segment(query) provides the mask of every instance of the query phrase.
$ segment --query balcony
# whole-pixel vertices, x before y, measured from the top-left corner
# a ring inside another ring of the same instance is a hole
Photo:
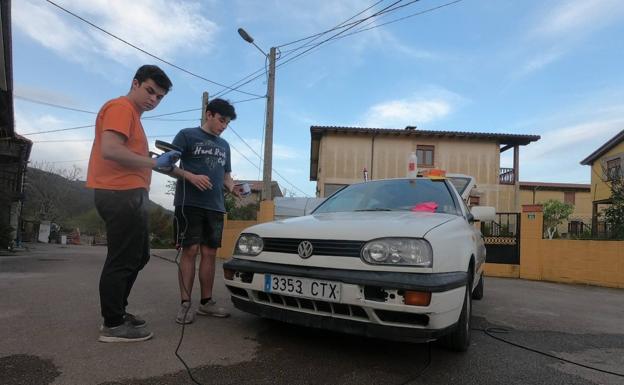
[[[515,173],[513,168],[500,168],[499,178],[499,182],[500,184],[509,185],[514,185],[515,183]]]

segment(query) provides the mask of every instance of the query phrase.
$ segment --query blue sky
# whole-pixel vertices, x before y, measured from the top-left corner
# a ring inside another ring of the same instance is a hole
[[[540,141],[521,148],[521,181],[589,183],[591,170],[578,162],[624,128],[624,2],[616,0],[526,1],[465,0],[390,24],[381,24],[446,4],[452,0],[401,1],[402,8],[366,22],[345,33],[356,31],[363,26],[376,28],[329,42],[277,69],[274,138],[273,179],[298,196],[314,196],[315,183],[309,181],[310,125],[328,125],[397,128],[414,125],[427,130],[468,131],[542,135]],[[263,54],[237,36],[237,28],[244,27],[264,50],[327,30],[377,3],[373,0],[184,1],[180,0],[59,0],[54,2],[137,46],[188,71],[227,86],[264,67]],[[95,113],[106,100],[126,94],[133,74],[142,63],[157,64],[166,71],[175,85],[157,109],[143,116],[200,108],[202,91],[215,95],[225,89],[182,72],[118,41],[43,0],[13,0],[12,7],[16,133],[25,134],[94,124],[95,115],[33,103],[31,99]],[[233,177],[241,179],[261,179],[261,162],[254,152],[262,154],[265,100],[259,99],[235,104],[239,117],[222,136],[233,145]],[[79,167],[85,176],[94,128],[88,128],[29,135],[34,144],[31,161],[57,168]],[[169,142],[180,129],[199,124],[199,110],[142,121],[149,136]],[[169,208],[173,198],[165,194],[166,176],[154,174],[151,189],[151,199]],[[240,89],[246,92],[264,96],[267,84],[263,76]],[[396,1],[382,1],[358,17],[369,16]],[[225,96],[234,103],[254,97],[249,95],[232,91]],[[283,59],[295,56],[287,51],[304,43],[281,47]],[[510,153],[503,158],[502,166],[511,166]],[[315,42],[320,42],[341,30],[336,30]]]

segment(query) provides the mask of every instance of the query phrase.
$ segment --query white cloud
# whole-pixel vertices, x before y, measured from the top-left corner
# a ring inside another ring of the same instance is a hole
[[[535,51],[523,54],[527,59],[516,75],[522,76],[541,69],[558,60],[592,33],[613,23],[619,22],[624,14],[624,2],[617,0],[576,0],[560,2],[539,15],[533,26],[528,31],[525,44]],[[548,2],[546,6],[551,6],[553,2]]]
[[[169,58],[181,50],[203,50],[210,46],[217,28],[216,24],[200,15],[200,8],[201,3],[197,1],[177,2],[162,0],[135,0],[131,2],[120,0],[92,0],[88,2],[76,0],[66,0],[59,5],[81,16],[113,34],[158,56]],[[129,60],[146,60],[144,54],[97,30],[48,3],[31,0],[22,0],[13,4],[13,19],[15,27],[47,48],[53,50],[60,56],[82,63],[94,62],[104,56],[125,65],[135,66]]]
[[[434,88],[429,89],[417,92],[417,96],[394,100],[384,101],[370,107],[365,114],[361,125],[368,127],[393,128],[402,128],[408,125],[418,125],[431,122],[442,119],[451,114],[455,106],[463,101],[462,97],[446,90]]]
[[[545,52],[539,53],[532,57],[529,61],[525,63],[523,68],[520,71],[519,75],[527,74],[538,70],[556,61],[562,56],[562,52],[558,51],[559,52]]]
[[[594,30],[602,27],[618,20],[620,15],[624,12],[624,4],[618,0],[576,0],[562,2],[542,16],[532,31],[531,34],[537,37],[546,38],[576,37],[587,34]]]
[[[582,168],[580,162],[616,134],[624,128],[624,118],[612,118],[614,119],[589,121],[583,123],[551,130],[541,135],[541,139],[537,142],[529,145],[521,151],[521,168],[523,172],[527,172],[532,175],[544,175],[559,179],[559,172],[569,171]]]

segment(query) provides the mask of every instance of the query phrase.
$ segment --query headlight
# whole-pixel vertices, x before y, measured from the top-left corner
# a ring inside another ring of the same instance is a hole
[[[432,248],[428,241],[423,239],[407,238],[382,238],[370,241],[364,245],[361,254],[362,259],[366,262],[372,264],[399,265],[403,265],[423,267],[431,267],[433,261]]]
[[[254,234],[242,234],[239,238],[237,242],[235,250],[235,254],[239,254],[255,256],[261,253],[263,249],[263,242],[262,238]]]

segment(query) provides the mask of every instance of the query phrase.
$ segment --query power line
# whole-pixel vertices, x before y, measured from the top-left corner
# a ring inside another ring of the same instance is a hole
[[[158,117],[173,115],[184,113],[186,112],[199,111],[202,109],[200,108],[192,108],[194,109],[190,109],[179,111],[168,113],[161,114],[148,116],[142,117],[142,119],[150,119]]]
[[[336,38],[336,40],[340,39],[357,34],[358,33],[367,31],[387,25],[413,17],[434,11],[441,8],[452,5],[460,2],[464,0],[456,0],[451,2],[447,3],[418,12],[396,19],[380,24],[374,26],[369,28],[364,28],[357,30],[345,35]]]
[[[349,18],[337,25],[331,29],[311,36],[307,38],[297,40],[293,42],[280,45],[276,47],[280,53],[280,56],[276,60],[282,59],[281,54],[279,47],[295,43],[299,41],[306,40],[310,38],[317,37],[311,41],[313,41],[317,38],[323,35],[336,29],[341,28],[342,25],[380,3],[385,0],[381,0],[371,6]],[[265,59],[265,65],[261,68],[244,77],[238,81],[229,86],[238,88],[243,86],[261,77],[262,76],[258,74],[264,71],[265,76],[267,72],[267,64]],[[307,45],[303,45],[292,50],[283,57],[286,57],[289,55],[306,46]],[[230,92],[225,90],[220,92],[217,96],[221,96]],[[248,81],[244,81],[251,77]],[[245,83],[238,84],[242,82]],[[253,77],[255,75],[257,76]]]
[[[362,11],[358,13],[346,20],[334,27],[328,30],[318,33],[302,38],[286,43],[281,44],[276,46],[276,48],[280,48],[313,38],[321,36],[333,31],[344,27],[343,24],[354,18],[367,11],[384,1],[385,0],[380,0]]]
[[[57,108],[74,111],[92,114],[97,114],[97,112],[79,109],[52,103],[21,96],[17,95],[14,94],[14,98],[37,104],[39,104]]]
[[[86,138],[82,139],[76,139],[60,140],[62,139],[47,140],[33,141],[33,143],[51,143],[72,142],[90,142],[94,140],[94,138]],[[151,135],[145,137],[150,139],[154,138],[160,138],[171,137],[175,135]]]
[[[83,125],[85,126],[80,126],[67,128],[51,130],[35,132],[25,133],[20,135],[34,135],[39,134],[56,132],[73,130],[78,129],[85,128],[94,127],[94,125]]]
[[[379,16],[389,12],[395,11],[400,8],[410,5],[420,0],[413,0],[406,4],[395,7],[394,6],[404,0],[398,0],[372,15],[365,18],[359,19],[351,23],[346,24],[342,23],[330,30],[313,36],[312,37],[325,34],[330,31],[338,29],[343,29],[343,30],[327,39],[320,42],[303,52],[298,54],[285,62],[281,63],[276,66],[276,69],[281,66],[303,55],[328,41],[333,40],[338,36],[351,29],[357,26],[363,22]],[[235,90],[261,77],[263,75],[257,75],[233,88],[232,90]],[[285,54],[284,58],[300,49],[301,49],[309,45],[308,44],[304,44],[299,47],[294,49],[286,55]],[[233,84],[234,85],[253,75],[261,71],[258,70]],[[226,91],[224,90],[218,95],[224,95],[232,91],[230,90]],[[341,24],[345,25],[340,26]],[[365,12],[363,11],[359,13]]]
[[[231,147],[240,155],[256,168],[260,168],[248,158],[232,144],[230,143],[229,142],[230,147]]]
[[[423,14],[428,13],[441,8],[452,5],[459,2],[464,0],[456,0],[451,2],[444,4],[411,14],[403,17],[370,27],[366,28],[367,25],[370,25],[375,22],[372,20],[367,24],[356,30],[350,33],[343,35],[337,37],[327,42],[331,43],[339,40],[356,34],[374,29],[390,24]],[[308,44],[303,46],[309,46],[309,42]],[[410,4],[406,4],[402,6],[409,5]],[[282,64],[287,64],[286,62]],[[296,49],[291,50],[295,51]],[[416,0],[414,1],[420,1]]]
[[[76,162],[80,162],[89,161],[89,159],[80,159],[76,160],[71,160],[53,161],[49,161],[46,163],[63,163]]]
[[[230,130],[253,152],[261,161],[264,161],[262,156],[261,156],[249,145],[247,141],[240,136],[233,128],[232,126],[229,126]],[[308,194],[303,191],[296,186],[287,179],[273,168],[272,167],[272,171],[279,176],[287,183],[302,193],[306,196],[308,196]],[[254,164],[254,167],[258,168],[260,171],[260,167]],[[249,162],[253,164],[249,159],[245,157]],[[242,153],[241,152],[237,150],[238,153],[242,155]]]
[[[115,39],[124,43],[149,56],[170,66],[195,77],[215,85],[245,94],[257,97],[261,96],[259,95],[236,89],[233,89],[225,85],[206,78],[200,75],[198,75],[169,61],[163,59],[131,43],[113,34],[93,23],[61,6],[50,0],[45,0],[49,3],[93,27]]]
[[[302,55],[314,49],[327,42],[348,31],[357,26],[363,22],[379,15],[383,12],[394,6],[403,0],[397,0],[395,2],[372,15],[368,17],[360,19],[341,31],[322,41],[309,48],[289,59],[284,62],[280,63],[277,67],[284,65]],[[408,5],[419,0],[414,0],[406,5]],[[395,8],[398,9],[399,7]]]

